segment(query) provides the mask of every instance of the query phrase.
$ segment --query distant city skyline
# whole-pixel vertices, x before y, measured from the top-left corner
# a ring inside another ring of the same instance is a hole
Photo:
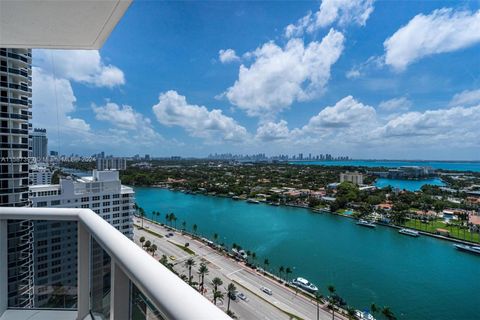
[[[203,157],[211,153],[276,154],[327,153],[367,159],[480,160],[480,76],[480,37],[477,29],[480,24],[480,6],[478,1],[385,1],[363,0],[337,1],[306,2],[134,2],[101,51],[83,51],[33,50],[33,125],[48,130],[50,148],[62,154],[92,154],[101,150],[117,156],[140,153],[162,156]]]

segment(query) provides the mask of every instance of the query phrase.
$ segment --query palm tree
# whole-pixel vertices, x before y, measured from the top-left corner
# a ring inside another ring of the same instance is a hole
[[[224,293],[223,293],[220,291],[214,291],[213,294],[213,302],[216,306],[217,299],[221,301],[223,301],[224,297]]]
[[[373,316],[374,315],[378,312],[378,308],[373,302],[370,307],[370,312]]]
[[[232,283],[230,283],[227,288],[228,299],[227,312],[230,310],[230,305],[231,297],[235,295],[236,295],[236,290],[237,290],[234,284]]]
[[[198,228],[198,227],[195,223],[193,226],[193,232],[195,236]]]
[[[145,237],[143,235],[142,238],[141,236],[139,240],[142,246],[143,249],[143,245],[145,241]]]
[[[285,269],[284,266],[280,266],[279,269],[279,277],[282,278],[282,275],[284,271],[285,273]]]
[[[157,246],[156,244],[152,244],[149,249],[152,254],[153,257],[154,255],[157,250]]]
[[[170,218],[170,213],[166,213],[165,215],[165,219],[166,223],[164,224],[168,224],[168,222]]]
[[[160,212],[158,211],[156,212],[157,220],[156,218],[157,222],[159,222],[160,216]]]
[[[200,286],[202,295],[203,295],[204,287],[204,279],[205,275],[209,273],[209,271],[206,265],[207,264],[201,263],[198,271],[200,278],[201,276]]]
[[[264,269],[266,272],[267,269],[268,264],[269,266],[269,261],[270,260],[266,259],[264,261]]]
[[[328,288],[328,290],[330,294],[329,299],[329,303],[328,308],[332,310],[332,320],[334,319],[335,309],[335,305],[336,301],[335,300],[334,295],[336,291],[335,287],[333,285],[329,285]]]
[[[322,295],[317,292],[315,295],[315,298],[317,310],[317,320],[319,320],[319,305],[323,297],[322,296]]]
[[[186,221],[183,221],[182,224],[182,228],[184,232],[186,229]]]
[[[218,277],[214,277],[216,278],[212,279],[212,284],[214,288],[214,292],[218,291],[218,287],[222,285],[223,283],[223,281]]]
[[[147,240],[144,245],[144,246],[148,252],[149,247],[150,249],[151,243],[149,240]]]
[[[186,260],[185,265],[188,269],[189,271],[189,276],[188,281],[190,285],[191,283],[191,278],[192,278],[191,274],[192,266],[193,268],[196,264],[194,260],[192,259],[194,258],[188,258],[190,259]]]
[[[256,257],[256,253],[254,252],[253,251],[251,256],[252,260],[252,264],[255,264]]]
[[[214,233],[213,237],[215,244],[218,240],[218,233]]]
[[[285,271],[286,275],[286,281],[288,281],[288,275],[294,272],[292,270],[290,267],[287,267]]]
[[[164,253],[159,260],[159,261],[162,265],[167,266],[168,264],[168,259],[166,255]]]
[[[144,225],[144,221],[145,213],[144,209],[141,207],[137,206],[138,212],[142,220],[140,221],[142,221],[142,225],[141,227],[143,230]]]
[[[382,310],[382,314],[389,320],[395,320],[397,319],[391,310],[388,306],[385,306]]]

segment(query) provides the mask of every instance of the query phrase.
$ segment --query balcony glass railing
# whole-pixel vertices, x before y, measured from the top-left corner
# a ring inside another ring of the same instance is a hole
[[[17,208],[3,207],[0,211],[0,319],[25,319],[35,311],[36,319],[163,319],[230,319],[226,314],[171,272],[133,242],[91,210],[86,209]],[[22,265],[18,266],[18,277],[9,279],[7,266],[11,266],[10,255],[7,243],[7,221],[31,221],[33,227],[26,231],[33,232],[33,245],[25,230],[20,230],[14,235],[19,246],[21,242],[27,242],[23,252],[17,256],[23,258]],[[16,281],[17,288],[22,289],[24,294],[17,301],[19,305],[9,305],[5,288],[12,284],[11,281]],[[74,281],[57,278],[64,271],[73,273]],[[33,256],[29,259],[27,252],[31,252]],[[68,262],[68,256],[73,258]]]

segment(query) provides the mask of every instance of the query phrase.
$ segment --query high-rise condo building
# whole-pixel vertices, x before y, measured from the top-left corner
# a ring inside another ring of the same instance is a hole
[[[31,117],[31,49],[10,49],[0,48],[0,135],[1,139],[0,146],[1,157],[0,170],[0,206],[6,206],[19,207],[28,205],[29,165],[28,161],[29,151],[29,121]],[[33,299],[32,280],[33,282],[32,253],[33,248],[32,239],[32,230],[33,226],[30,221],[19,221],[7,223],[8,269],[8,306],[27,307],[32,306]]]
[[[100,157],[96,159],[96,169],[100,171],[105,170],[125,170],[126,168],[126,160],[125,158],[113,157],[108,157],[106,158]]]
[[[43,162],[47,158],[48,152],[48,140],[47,136],[46,129],[44,129],[34,128],[34,129],[31,135],[32,149],[32,157],[36,158],[38,161],[42,161]]]
[[[30,186],[30,194],[33,207],[87,208],[92,210],[129,238],[133,238],[133,215],[135,211],[134,206],[135,202],[133,189],[122,185],[119,176],[119,172],[114,170],[102,171],[93,170],[93,176],[74,179],[70,177],[60,180],[60,184]],[[70,222],[59,222],[36,222],[34,226],[35,243],[33,256],[35,268],[33,277],[34,289],[34,307],[47,307],[61,288],[64,301],[66,307],[71,307],[76,298],[77,272],[77,224]]]

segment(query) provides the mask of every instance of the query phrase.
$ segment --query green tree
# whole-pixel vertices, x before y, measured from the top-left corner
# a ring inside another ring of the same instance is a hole
[[[223,293],[220,291],[214,291],[213,294],[213,302],[216,306],[217,300],[222,301],[223,301],[224,297],[224,293]]]
[[[327,288],[330,294],[329,299],[328,298],[329,303],[328,307],[331,311],[332,309],[332,320],[334,320],[335,310],[336,304],[336,300],[335,296],[336,290],[334,286],[333,285],[329,285]]]
[[[186,221],[183,221],[182,224],[182,230],[185,231],[186,231]]]
[[[153,257],[154,255],[157,250],[158,249],[156,244],[152,244],[149,249],[149,250],[151,253]]]
[[[287,267],[285,271],[286,277],[286,281],[288,281],[288,278],[289,274],[293,273],[293,270],[289,267]]]
[[[237,290],[234,284],[232,283],[230,283],[227,288],[228,302],[227,309],[227,313],[230,309],[230,305],[231,297],[236,295],[236,290]]]
[[[144,249],[145,247],[147,251],[148,251],[151,245],[151,242],[148,240],[147,240],[144,245]]]
[[[269,266],[269,260],[268,259],[264,259],[264,270],[267,271],[267,267]]]
[[[223,283],[223,281],[218,277],[216,277],[212,279],[212,285],[214,289],[213,292],[218,291],[218,287],[222,285]]]
[[[397,319],[391,310],[388,306],[385,306],[384,308],[383,306],[382,313],[386,319],[387,318],[389,320],[395,320]]]
[[[200,282],[200,287],[202,295],[203,295],[204,287],[204,278],[209,272],[208,268],[205,263],[201,263],[199,268],[198,273],[201,279]]]
[[[187,267],[189,272],[189,274],[188,283],[191,284],[192,274],[191,276],[192,270],[192,266],[193,268],[196,264],[193,258],[189,258],[189,259],[185,261],[185,267]]]
[[[198,228],[197,224],[194,224],[193,227],[193,232],[195,236],[196,234],[196,233],[198,229]]]
[[[285,270],[284,266],[280,266],[279,269],[279,277],[282,278],[282,274],[286,271]]]
[[[143,236],[141,237],[140,237],[139,241],[141,244],[142,248],[143,248],[145,240],[145,237]]]

